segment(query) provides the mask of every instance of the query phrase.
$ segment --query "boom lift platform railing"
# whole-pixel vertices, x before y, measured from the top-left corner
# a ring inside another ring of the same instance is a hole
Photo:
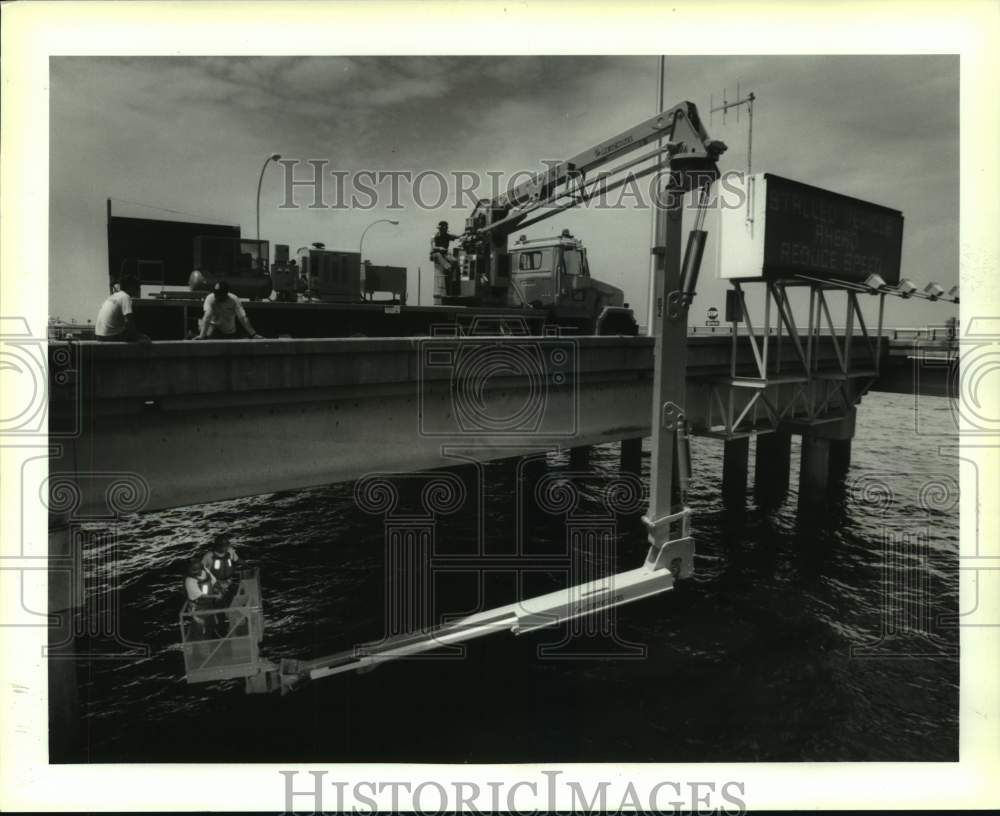
[[[654,243],[655,301],[653,332],[655,339],[650,505],[643,520],[648,530],[649,551],[642,566],[579,585],[466,616],[441,625],[311,660],[283,659],[277,667],[258,656],[257,648],[264,628],[257,575],[243,580],[232,606],[220,612],[233,615],[225,638],[196,642],[183,640],[189,683],[245,676],[247,692],[287,691],[304,681],[371,667],[377,664],[467,641],[500,631],[531,632],[672,590],[677,579],[692,576],[694,549],[686,500],[690,469],[685,411],[688,309],[694,296],[707,233],[702,229],[709,188],[719,175],[717,161],[726,145],[709,140],[693,104],[685,102],[522,184],[485,212],[485,218],[474,226],[477,235],[492,236],[557,200],[559,185],[655,140],[662,146],[634,163],[667,156],[652,168],[665,174],[664,204],[657,205]],[[682,209],[687,194],[694,193],[699,211],[682,258]],[[550,206],[530,223],[555,214],[561,209]],[[182,632],[194,610],[181,613]],[[578,204],[584,196],[570,196]]]
[[[237,589],[228,606],[209,609],[197,608],[189,601],[184,603],[179,618],[186,675],[188,683],[209,682],[232,679],[246,678],[248,691],[253,690],[250,685],[277,669],[276,665],[260,657],[259,646],[263,636],[264,621],[258,569],[244,569],[239,571]],[[211,633],[212,637],[198,637],[203,633]]]

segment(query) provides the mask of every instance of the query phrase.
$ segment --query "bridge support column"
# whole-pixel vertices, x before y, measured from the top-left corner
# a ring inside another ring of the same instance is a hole
[[[642,438],[623,439],[621,442],[620,461],[620,468],[623,473],[627,473],[638,476],[641,476],[641,466]]]
[[[727,439],[724,444],[723,477],[722,484],[723,506],[729,510],[743,510],[745,506],[745,500],[748,477],[749,437]]]
[[[849,471],[851,458],[852,438],[834,439],[830,441],[829,468],[830,479],[837,480],[843,479]]]
[[[827,501],[827,490],[829,471],[830,439],[809,433],[803,433],[799,481],[798,511],[800,515],[825,508]]]
[[[856,408],[852,407],[845,414],[842,419],[815,425],[802,430],[802,454],[799,487],[799,512],[826,508],[828,488],[831,480],[836,482],[841,480],[849,468],[851,444],[854,435],[856,420]]]
[[[570,466],[571,470],[584,470],[588,469],[592,446],[587,445],[572,448],[570,451]]]
[[[756,454],[754,480],[754,500],[759,508],[775,508],[781,505],[785,498],[789,484],[790,470],[791,435],[788,431],[779,430],[768,434],[758,434],[756,444]]]
[[[48,575],[48,611],[50,619],[45,657],[47,663],[49,730],[49,754],[51,762],[63,762],[72,759],[72,754],[79,745],[81,724],[77,672],[78,661],[76,652],[74,610],[82,604],[82,576],[78,557],[73,548],[78,545],[67,517],[49,514],[48,553],[51,565]]]

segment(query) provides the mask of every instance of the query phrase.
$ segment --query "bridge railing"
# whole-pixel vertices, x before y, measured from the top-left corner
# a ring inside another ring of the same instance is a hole
[[[936,327],[910,328],[883,328],[881,336],[891,340],[929,340],[942,341],[955,339],[948,328],[944,326]],[[716,326],[689,326],[689,336],[732,336],[732,326],[727,324]],[[814,327],[812,332],[813,336],[844,336],[847,332],[846,327],[838,327],[832,332],[826,327]],[[741,336],[745,336],[750,333],[747,327],[739,326],[737,332]],[[860,336],[863,332],[856,325],[851,333],[855,336]],[[778,332],[773,325],[767,333],[771,336],[776,336]],[[799,334],[806,337],[809,332],[806,328],[801,328]],[[763,330],[758,328],[754,333],[762,336]]]

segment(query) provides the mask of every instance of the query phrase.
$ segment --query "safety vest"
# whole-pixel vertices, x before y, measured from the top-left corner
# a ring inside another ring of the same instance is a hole
[[[235,571],[232,558],[228,552],[221,556],[216,553],[212,553],[212,564],[211,571],[218,580],[223,581],[230,579]]]
[[[198,588],[202,596],[192,602],[194,607],[199,609],[207,607],[211,605],[213,600],[209,595],[212,588],[211,576],[206,573],[204,578],[198,577],[196,579]]]

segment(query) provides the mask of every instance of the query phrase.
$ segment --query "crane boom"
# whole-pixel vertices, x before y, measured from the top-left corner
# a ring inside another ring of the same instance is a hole
[[[690,471],[684,403],[686,370],[687,310],[693,297],[706,236],[702,223],[709,185],[720,175],[716,162],[726,145],[708,139],[693,104],[686,101],[543,172],[492,201],[477,205],[463,240],[489,266],[490,284],[501,287],[502,259],[507,257],[507,234],[531,212],[549,204],[554,214],[593,193],[583,183],[574,191],[569,183],[654,141],[661,142],[654,151],[611,169],[602,178],[615,177],[647,160],[667,154],[667,163],[656,162],[642,173],[665,170],[666,206],[658,206],[654,245],[656,283],[653,328],[656,337],[649,512],[644,516],[650,547],[641,567],[470,615],[441,625],[308,661],[283,659],[279,666],[257,657],[255,644],[261,639],[263,623],[256,583],[248,584],[241,613],[247,620],[245,636],[253,659],[237,666],[208,666],[222,646],[223,640],[187,675],[190,682],[244,675],[249,692],[286,691],[304,681],[357,670],[475,639],[499,631],[526,632],[643,599],[672,589],[676,580],[692,575],[694,550],[685,498]],[[699,189],[699,213],[683,257],[680,248],[683,193]],[[185,661],[195,657],[200,643],[185,644]],[[229,633],[242,632],[240,619]]]
[[[686,154],[707,156],[714,152],[718,156],[720,143],[710,141],[693,103],[685,101],[622,132],[532,177],[490,203],[494,208],[515,207],[546,198],[553,189],[575,177],[585,177],[591,172],[651,142],[666,139],[672,144],[662,150],[670,150],[674,156],[681,157]],[[642,158],[653,158],[656,153]]]
[[[695,178],[704,173],[714,179],[719,174],[715,162],[726,148],[723,143],[710,140],[693,103],[685,101],[536,174],[529,179],[491,200],[480,201],[467,219],[462,244],[471,265],[470,276],[483,290],[484,300],[502,300],[511,282],[507,238],[515,229],[531,225],[585,202],[594,196],[660,170],[659,158],[666,154],[670,157],[671,173],[683,173],[693,179],[683,187],[690,189],[704,184]],[[607,165],[653,142],[659,144],[647,153],[599,173]],[[633,169],[647,161],[650,165],[639,170]]]

